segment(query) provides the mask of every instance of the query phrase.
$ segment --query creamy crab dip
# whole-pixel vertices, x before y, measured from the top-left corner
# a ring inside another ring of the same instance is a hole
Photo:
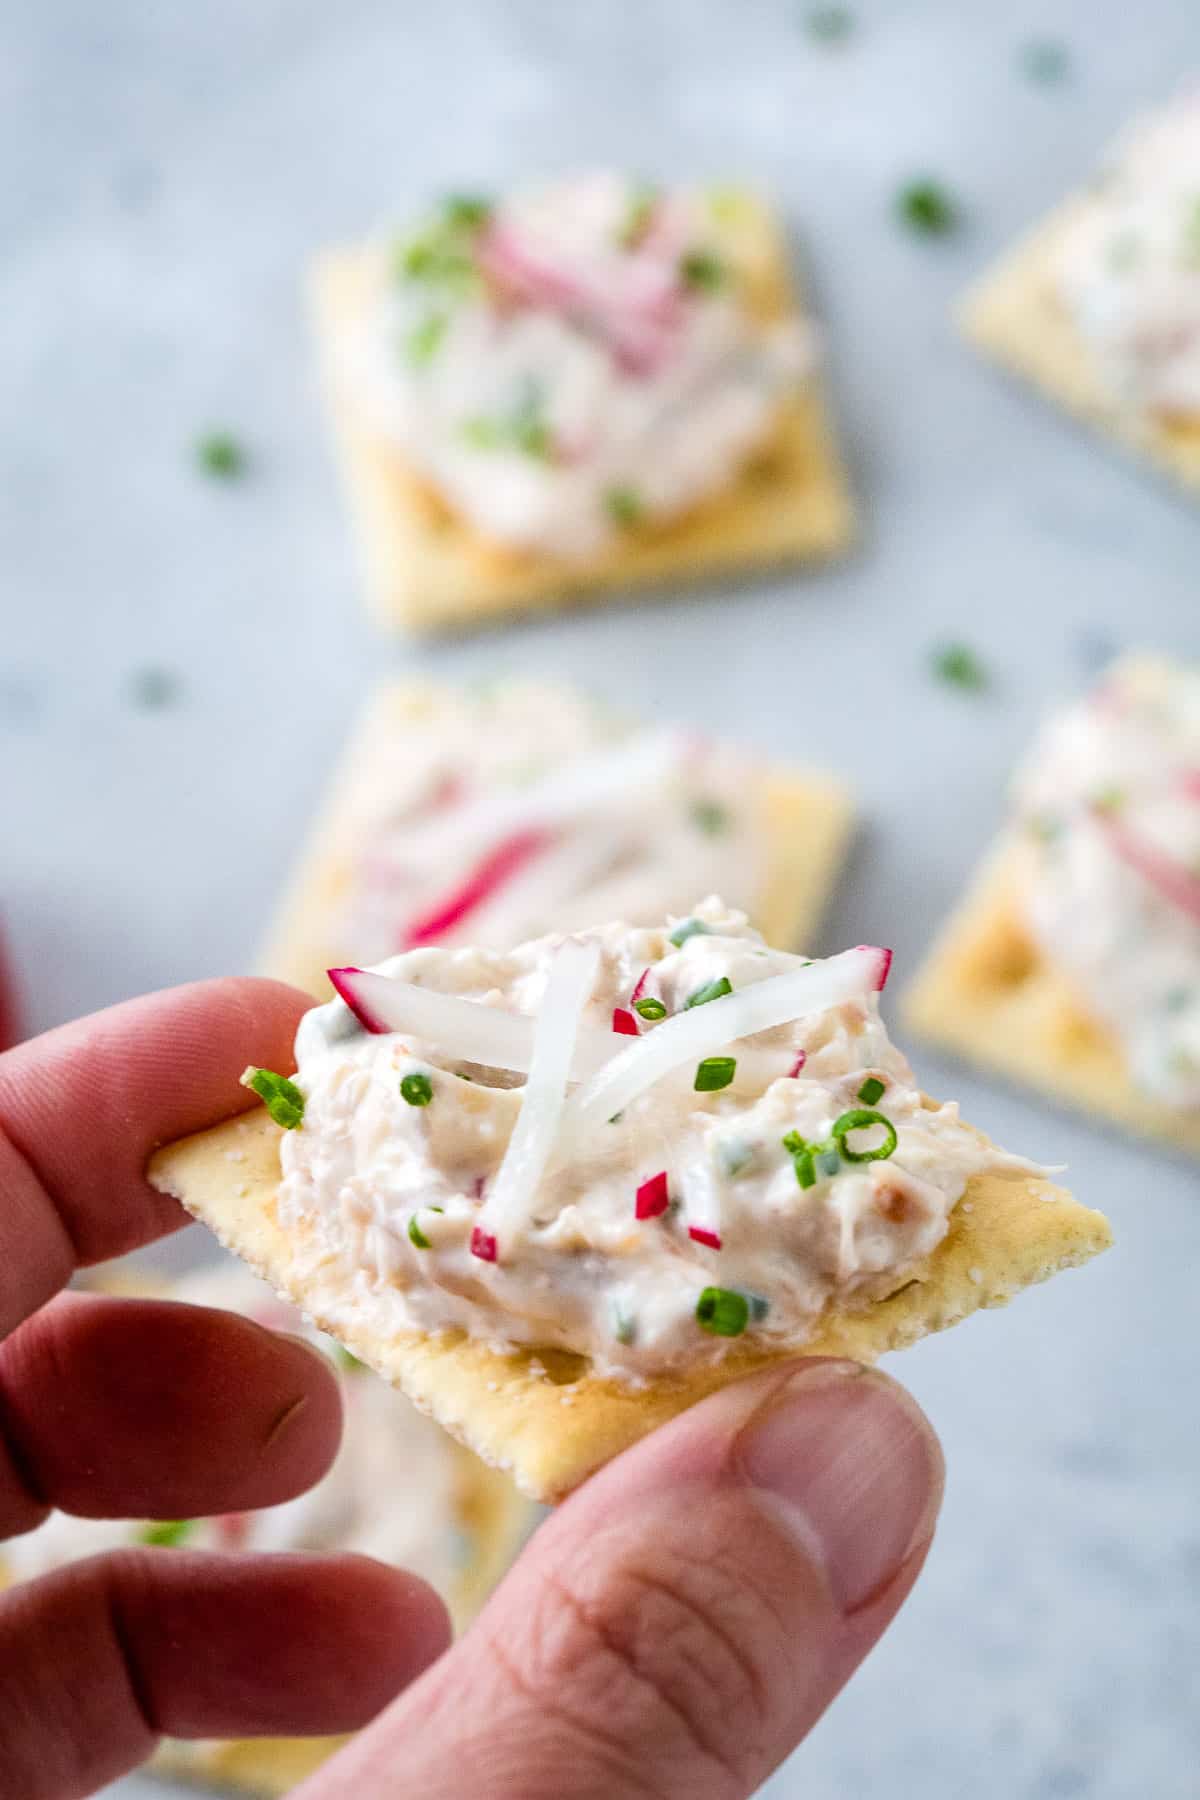
[[[334,940],[368,963],[428,942],[502,947],[553,929],[571,931],[614,917],[646,924],[685,910],[697,893],[719,891],[750,911],[764,896],[769,849],[762,801],[767,771],[751,754],[674,726],[639,728],[576,691],[514,678],[475,692],[444,691],[415,721],[380,713],[348,816],[341,820],[350,877],[333,926]]]
[[[284,1126],[279,1214],[303,1281],[309,1262],[329,1293],[331,1268],[340,1269],[346,1317],[382,1333],[458,1327],[496,1347],[551,1346],[588,1355],[599,1371],[634,1381],[720,1355],[742,1335],[776,1348],[802,1345],[826,1304],[865,1304],[920,1273],[973,1174],[1029,1171],[960,1122],[956,1107],[926,1101],[877,1013],[889,953],[865,947],[819,963],[772,949],[715,897],[661,928],[604,927],[569,938],[548,937],[505,952],[425,947],[392,959],[376,971],[333,971],[342,998],[309,1012],[299,1026],[296,1080],[247,1072]]]
[[[343,1370],[344,1431],[336,1461],[323,1479],[306,1493],[275,1507],[191,1520],[147,1521],[90,1520],[56,1512],[36,1530],[2,1545],[4,1575],[15,1580],[32,1578],[80,1557],[135,1544],[182,1545],[190,1549],[250,1551],[354,1551],[417,1569],[447,1597],[474,1547],[458,1516],[461,1454],[443,1432],[384,1382],[353,1363],[330,1340],[306,1326],[301,1317],[240,1264],[196,1273],[174,1286],[169,1297],[240,1312],[273,1329],[302,1333],[336,1359]]]
[[[452,196],[415,231],[374,251],[374,300],[340,345],[346,374],[374,425],[457,514],[499,544],[569,559],[588,558],[643,522],[670,517],[728,484],[772,431],[782,397],[795,387],[814,356],[810,330],[763,300],[744,277],[744,223],[735,194],[650,187],[618,172],[598,172],[491,197]]]
[[[1117,664],[1094,692],[1049,722],[1017,785],[1026,922],[1051,962],[1071,978],[1089,1011],[1109,1025],[1123,1046],[1132,1079],[1147,1095],[1173,1108],[1200,1108],[1200,670],[1149,658],[1132,658]]]
[[[1184,420],[1200,417],[1200,94],[1190,94],[1130,133],[1063,240],[1054,266],[1057,292],[1093,355],[1097,372],[1116,399],[1134,410]]]

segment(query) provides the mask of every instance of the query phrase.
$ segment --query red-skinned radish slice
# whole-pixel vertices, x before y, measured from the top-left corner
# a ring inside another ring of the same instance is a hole
[[[795,1058],[789,1072],[789,1078],[794,1078],[798,1077],[804,1068],[807,1060],[807,1052],[801,1049]]]
[[[715,1250],[721,1250],[722,1244],[719,1234],[705,1227],[694,1225],[688,1225],[688,1235],[693,1241]]]
[[[630,1005],[635,1005],[638,1000],[643,997],[651,972],[651,967],[647,966],[643,971],[633,989],[630,998]]]
[[[639,1029],[632,1011],[622,1008],[615,1008],[612,1015],[612,1029],[615,1034],[635,1037],[639,1035]]]
[[[436,942],[461,925],[550,843],[550,834],[538,828],[512,834],[489,851],[460,885],[429,911],[408,922],[401,934],[399,949],[408,949]]]
[[[556,950],[549,972],[542,1007],[537,1019],[529,1075],[521,1094],[521,1107],[505,1153],[483,1207],[476,1232],[492,1239],[494,1261],[513,1228],[524,1220],[532,1206],[557,1137],[580,1025],[600,965],[600,945],[595,941],[568,939]]]
[[[1168,854],[1131,831],[1123,822],[1098,811],[1095,816],[1117,856],[1147,881],[1161,896],[1195,922],[1200,923],[1200,878]]]
[[[657,1173],[641,1183],[636,1192],[635,1203],[635,1217],[639,1220],[653,1219],[665,1213],[669,1204],[669,1185],[666,1170]]]
[[[327,971],[336,992],[367,1031],[374,1033],[397,1032],[419,1039],[462,1061],[526,1074],[531,1066],[536,1022],[528,1016],[426,988],[369,970],[347,967]],[[569,1078],[581,1081],[601,1067],[619,1048],[610,1032],[587,1026],[579,1032]]]
[[[496,1263],[498,1253],[496,1236],[475,1225],[472,1231],[469,1248],[472,1255],[485,1262]]]
[[[883,989],[890,966],[891,951],[877,947],[861,946],[824,961],[809,963],[672,1016],[627,1046],[570,1098],[564,1110],[558,1153],[565,1159],[607,1121],[658,1082],[685,1065],[696,1064],[741,1039]]]

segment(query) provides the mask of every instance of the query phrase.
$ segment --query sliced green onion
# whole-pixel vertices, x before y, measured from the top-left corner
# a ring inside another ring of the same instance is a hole
[[[857,1094],[857,1099],[866,1106],[874,1106],[885,1092],[886,1084],[873,1075],[864,1081]]]
[[[645,1020],[654,1021],[660,1020],[667,1015],[667,1008],[661,1000],[653,996],[647,996],[633,1003],[635,1012]]]
[[[830,1178],[834,1177],[840,1172],[841,1164],[841,1159],[838,1151],[826,1145],[814,1152],[814,1161],[817,1174]]]
[[[493,210],[491,201],[487,196],[472,194],[450,194],[443,201],[443,211],[446,223],[453,229],[474,231],[486,224]]]
[[[697,1067],[694,1082],[694,1092],[709,1092],[718,1091],[729,1086],[734,1079],[736,1071],[736,1058],[729,1056],[719,1056],[703,1059]]]
[[[612,522],[622,529],[631,529],[642,521],[645,511],[644,504],[636,489],[630,486],[623,485],[608,489],[604,496],[604,507]]]
[[[297,1129],[300,1125],[304,1115],[305,1098],[301,1090],[288,1078],[267,1069],[251,1066],[244,1071],[240,1083],[257,1094],[264,1104],[272,1120],[283,1129]]]
[[[679,262],[679,276],[686,286],[697,291],[712,292],[721,286],[726,278],[726,267],[721,258],[711,251],[699,248],[684,253]]]
[[[978,656],[964,643],[951,643],[936,649],[931,656],[932,673],[946,685],[958,687],[966,691],[979,692],[986,690],[990,683],[987,669]]]
[[[159,1547],[178,1547],[193,1533],[197,1522],[193,1520],[184,1519],[171,1521],[157,1521],[151,1522],[142,1527],[138,1534],[139,1541],[145,1545]]]
[[[407,1234],[411,1243],[418,1249],[426,1250],[432,1247],[430,1241],[425,1235],[420,1226],[417,1213],[412,1213],[409,1218],[407,1229]],[[441,1212],[441,1208],[431,1208],[430,1210]]]
[[[898,1140],[895,1127],[883,1114],[871,1108],[858,1108],[844,1113],[832,1124],[831,1135],[843,1157],[849,1162],[860,1163],[889,1158],[896,1149]],[[845,1141],[849,1133],[866,1129],[873,1126],[882,1127],[885,1134],[883,1142],[875,1148],[855,1151]]]
[[[854,16],[846,6],[828,4],[813,7],[808,14],[806,24],[809,35],[818,42],[831,45],[844,42],[852,33],[854,28]]]
[[[712,1286],[703,1290],[697,1302],[695,1316],[702,1329],[714,1335],[733,1337],[740,1335],[745,1331],[750,1315],[750,1306],[745,1296],[735,1290]]]
[[[679,948],[693,936],[709,934],[709,928],[701,921],[693,917],[682,921],[669,935],[669,940],[675,947]]]
[[[400,1082],[401,1097],[410,1105],[420,1107],[429,1105],[433,1097],[433,1086],[430,1077],[422,1071],[407,1074]]]
[[[408,335],[405,346],[407,359],[416,366],[426,366],[436,353],[446,333],[448,321],[444,314],[431,314],[418,324]]]
[[[1056,40],[1031,40],[1020,47],[1018,58],[1020,69],[1029,80],[1039,84],[1049,85],[1061,81],[1068,73],[1070,61],[1069,52],[1064,44]]]
[[[732,985],[727,977],[722,976],[707,983],[693,992],[685,1001],[685,1009],[689,1009],[709,1002],[732,992]]]
[[[926,179],[913,182],[902,189],[896,198],[896,207],[900,218],[912,231],[931,236],[948,234],[956,228],[960,221],[959,207],[947,191],[935,180]]]
[[[727,830],[729,823],[729,814],[727,808],[714,800],[702,799],[695,802],[691,809],[691,816],[696,827],[707,835],[714,836],[719,835]]]
[[[750,1291],[745,1296],[747,1300],[751,1319],[758,1323],[767,1316],[770,1310],[770,1304],[766,1298]]]
[[[208,434],[200,438],[196,445],[196,457],[203,472],[215,478],[225,480],[236,479],[244,473],[246,465],[246,454],[241,444],[231,433],[222,431]]]
[[[747,1170],[755,1161],[755,1145],[740,1139],[719,1140],[716,1149],[717,1159],[722,1173],[726,1178],[735,1179]]]
[[[1125,792],[1118,784],[1108,784],[1093,795],[1091,803],[1095,809],[1110,816],[1116,814],[1125,806],[1127,797]]]
[[[493,450],[498,448],[504,443],[504,433],[502,425],[498,420],[482,415],[476,415],[464,420],[459,428],[462,439],[473,448],[483,450]]]

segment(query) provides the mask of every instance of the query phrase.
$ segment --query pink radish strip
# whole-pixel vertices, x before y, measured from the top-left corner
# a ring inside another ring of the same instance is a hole
[[[688,1227],[688,1235],[692,1240],[715,1250],[720,1250],[722,1246],[722,1241],[719,1234],[709,1229],[693,1225]]]
[[[408,949],[436,941],[460,924],[488,900],[550,842],[550,834],[544,831],[534,829],[515,833],[488,852],[462,884],[432,910],[412,921],[402,933],[398,948]]]
[[[643,971],[631,993],[630,1002],[633,1006],[642,997],[652,970],[648,965]]]
[[[614,1033],[636,1037],[640,1034],[633,1013],[623,1008],[615,1008],[612,1015],[612,1029]]]
[[[1200,924],[1200,878],[1189,871],[1187,867],[1137,836],[1119,821],[1098,813],[1097,818],[1117,855],[1139,874],[1169,902],[1194,921]]]
[[[807,1059],[807,1051],[801,1050],[798,1054],[789,1072],[789,1078],[797,1078],[805,1066]]]
[[[886,986],[890,973],[893,960],[893,952],[890,948],[865,945],[859,945],[857,951],[876,957],[878,963],[874,981],[874,991],[882,992]]]
[[[639,1220],[655,1218],[666,1212],[669,1204],[669,1188],[667,1172],[661,1171],[641,1184],[636,1191],[635,1208],[635,1217]]]
[[[472,1254],[481,1260],[490,1263],[495,1263],[497,1259],[497,1240],[495,1235],[485,1231],[477,1225],[472,1231],[469,1248]]]
[[[1190,799],[1200,802],[1200,769],[1189,769],[1182,772],[1180,784],[1183,791]]]
[[[327,969],[328,977],[336,992],[368,1033],[385,1034],[392,1028],[371,1007],[362,990],[362,984],[356,979],[366,972],[354,967]]]

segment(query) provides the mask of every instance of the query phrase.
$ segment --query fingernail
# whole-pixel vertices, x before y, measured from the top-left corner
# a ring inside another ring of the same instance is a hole
[[[931,1535],[941,1498],[942,1464],[936,1438],[916,1403],[887,1378],[849,1363],[813,1363],[800,1369],[760,1407],[738,1434],[737,1457],[745,1479],[776,1502],[775,1514],[789,1524],[823,1566],[835,1604],[848,1616],[870,1602],[894,1579],[911,1553]]]

